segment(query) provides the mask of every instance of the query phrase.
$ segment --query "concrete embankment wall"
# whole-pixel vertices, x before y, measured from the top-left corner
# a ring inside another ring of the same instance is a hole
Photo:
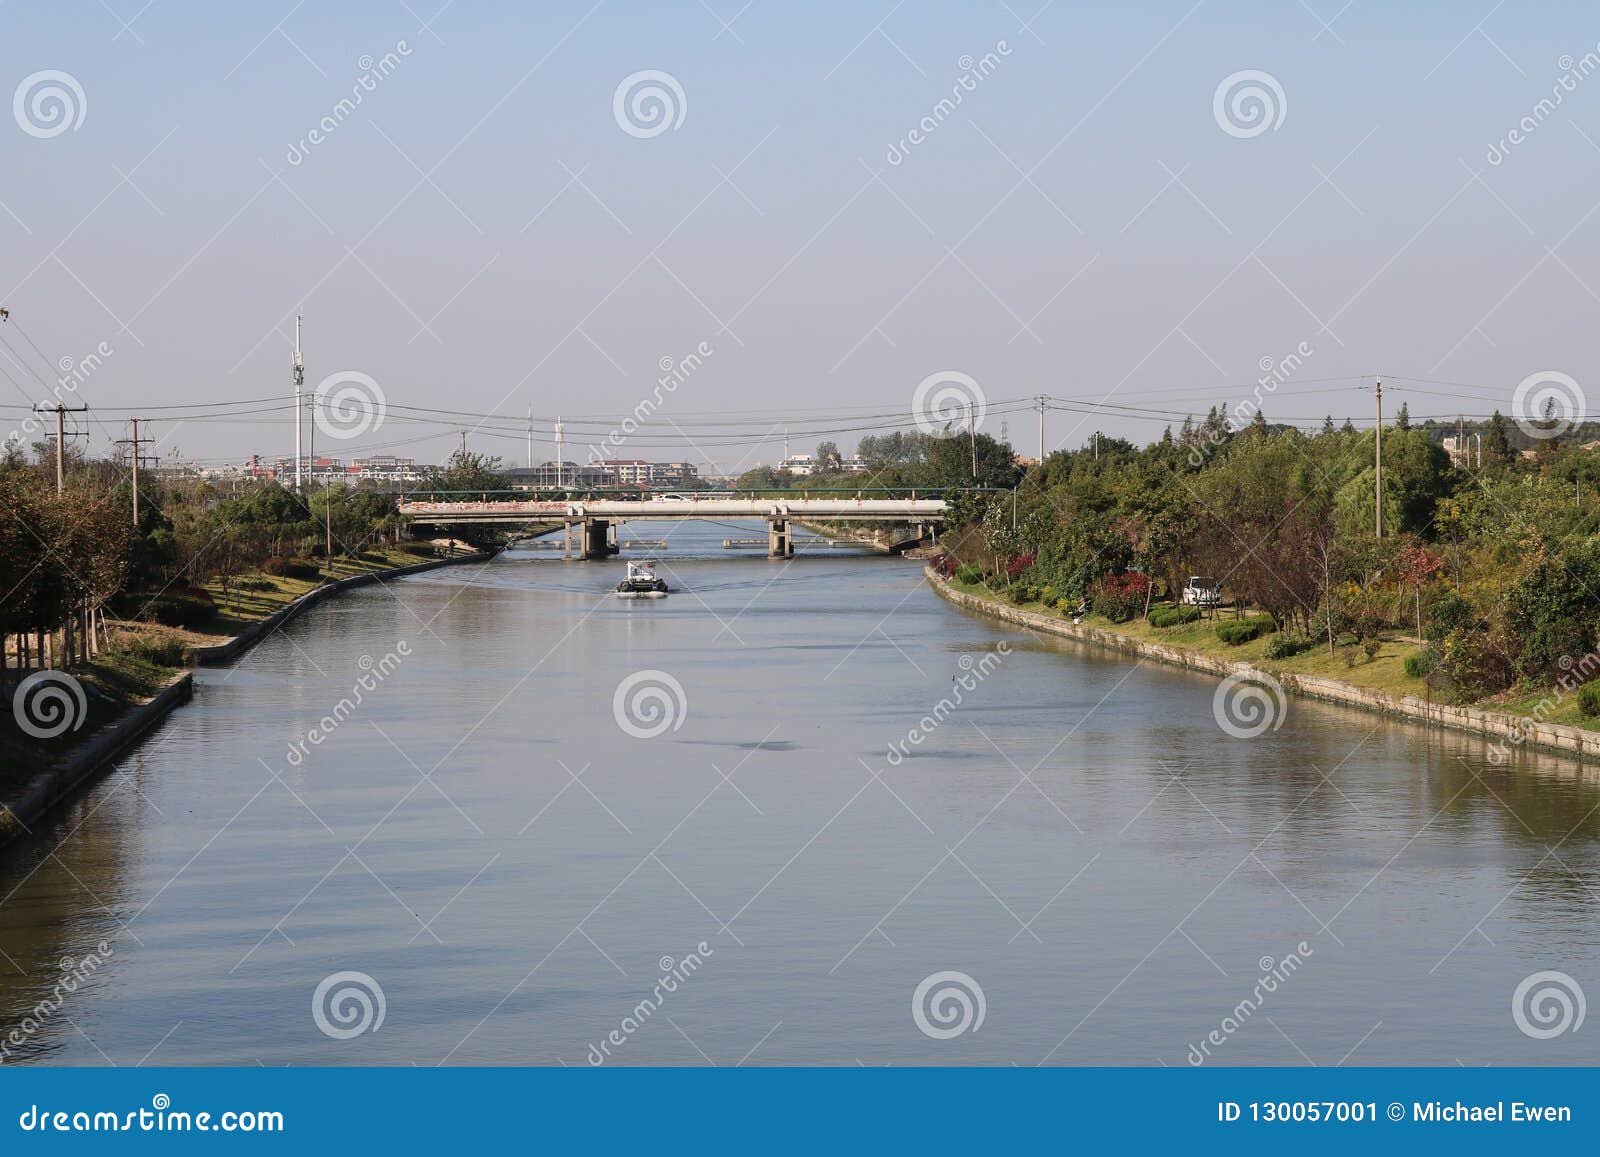
[[[40,818],[101,772],[179,706],[193,698],[193,675],[187,671],[178,674],[148,702],[133,706],[62,758],[55,766],[35,777],[15,799],[0,802],[0,846],[25,834]],[[295,615],[338,592],[376,582],[448,566],[490,561],[497,552],[487,551],[355,576],[318,587],[222,644],[188,649],[184,658],[191,664],[219,663],[237,657]]]
[[[1394,695],[1323,677],[1280,672],[1242,661],[1232,661],[1183,648],[1133,638],[1101,628],[1074,624],[1069,620],[996,602],[957,590],[930,567],[926,570],[930,582],[939,594],[963,608],[1030,629],[1222,677],[1268,677],[1291,693],[1479,735],[1502,744],[1509,751],[1521,746],[1533,746],[1585,757],[1600,756],[1600,732],[1469,706],[1451,706],[1408,695]]]
[[[175,676],[148,702],[133,707],[91,736],[50,769],[37,775],[18,796],[0,804],[0,846],[28,833],[39,819],[74,793],[81,785],[98,774],[140,739],[178,706],[192,697],[192,673],[185,671]]]

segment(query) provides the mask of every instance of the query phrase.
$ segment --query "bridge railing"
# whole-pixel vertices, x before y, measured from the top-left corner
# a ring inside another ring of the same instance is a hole
[[[671,489],[644,491],[634,488],[550,488],[537,488],[462,491],[429,489],[401,490],[400,502],[459,503],[489,503],[547,501],[638,501],[661,499],[690,502],[729,499],[774,499],[843,498],[936,499],[959,493],[997,492],[995,487],[908,488],[904,487],[807,487],[684,491]]]

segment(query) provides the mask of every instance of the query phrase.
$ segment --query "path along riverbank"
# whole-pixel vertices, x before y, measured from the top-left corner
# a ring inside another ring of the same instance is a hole
[[[1586,758],[1600,758],[1600,731],[1477,706],[1452,706],[1409,694],[1398,694],[1262,663],[1218,657],[1189,647],[1136,638],[1110,627],[1075,623],[1058,615],[1010,605],[993,596],[965,592],[930,567],[924,572],[937,593],[961,608],[1037,632],[1054,635],[1227,679],[1232,678],[1281,688],[1284,692],[1484,736],[1489,742],[1489,759],[1495,763],[1506,762],[1519,747],[1532,746]]]
[[[100,775],[178,707],[191,700],[193,693],[193,672],[186,670],[174,674],[145,701],[133,703],[32,776],[22,788],[0,802],[0,847],[31,832],[38,821]],[[488,562],[499,552],[490,550],[363,573],[320,585],[217,644],[185,648],[184,660],[190,666],[224,663],[238,657],[299,614],[333,595],[361,586],[449,566]]]

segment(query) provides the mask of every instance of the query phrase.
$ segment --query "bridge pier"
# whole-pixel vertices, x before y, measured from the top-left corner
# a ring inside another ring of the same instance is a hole
[[[769,532],[768,536],[769,558],[792,558],[794,554],[794,546],[791,525],[787,519],[775,519],[769,519]]]
[[[586,519],[581,525],[580,557],[586,560],[602,559],[618,552],[620,548],[615,543],[615,526],[609,520],[595,519]]]

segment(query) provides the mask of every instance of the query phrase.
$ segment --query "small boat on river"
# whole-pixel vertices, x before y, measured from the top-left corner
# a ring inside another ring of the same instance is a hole
[[[657,599],[666,597],[669,592],[668,583],[656,576],[653,560],[628,561],[626,578],[615,587],[618,598],[650,598]]]

